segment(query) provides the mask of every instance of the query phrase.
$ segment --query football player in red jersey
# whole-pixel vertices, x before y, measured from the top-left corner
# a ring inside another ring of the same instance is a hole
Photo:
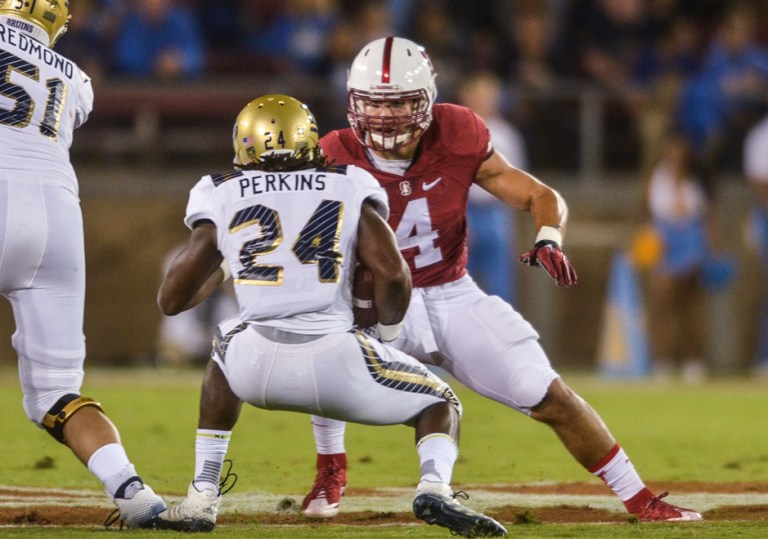
[[[495,151],[483,119],[467,108],[451,104],[436,104],[435,72],[424,48],[406,39],[388,36],[365,45],[352,63],[347,84],[349,128],[330,132],[319,141],[325,155],[339,163],[353,164],[371,172],[388,193],[390,208],[389,223],[412,273],[413,293],[401,333],[391,344],[425,363],[440,366],[468,387],[550,426],[574,458],[584,467],[605,482],[640,520],[702,520],[698,512],[667,504],[647,488],[626,455],[594,409],[566,385],[552,367],[533,327],[504,300],[484,293],[467,273],[466,210],[469,188],[474,182],[515,209],[531,213],[538,231],[533,247],[519,258],[522,263],[543,268],[562,288],[576,285],[577,275],[561,248],[568,212],[565,201],[557,192],[529,174],[510,165],[502,155]],[[318,454],[316,480],[302,507],[306,516],[317,518],[335,517],[346,485],[345,423],[313,416],[313,426]]]

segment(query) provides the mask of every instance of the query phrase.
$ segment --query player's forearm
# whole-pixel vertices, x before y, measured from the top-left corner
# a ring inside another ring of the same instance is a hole
[[[411,283],[407,273],[401,271],[395,275],[384,279],[374,280],[374,299],[378,315],[379,323],[386,325],[396,324],[403,320],[410,301],[411,291]]]
[[[533,217],[537,231],[546,226],[557,228],[564,234],[568,216],[568,207],[561,195],[556,191],[549,188],[540,191],[533,196],[531,200],[530,211]]]
[[[213,293],[226,279],[226,274],[219,267],[203,284],[192,297],[191,297],[182,310],[187,310],[196,306],[204,301],[213,294]]]
[[[201,303],[211,295],[223,282],[226,276],[221,266],[214,266],[209,270],[201,272],[198,265],[187,265],[177,259],[171,267],[158,292],[157,303],[161,311],[169,317],[192,308]]]

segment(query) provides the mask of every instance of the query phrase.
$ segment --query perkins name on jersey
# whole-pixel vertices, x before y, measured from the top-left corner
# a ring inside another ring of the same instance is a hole
[[[242,177],[239,181],[240,191],[240,197],[282,191],[315,191],[324,190],[326,186],[325,180],[327,175],[323,173],[281,173],[271,174],[266,174]]]
[[[39,42],[23,33],[19,32],[5,24],[0,24],[0,41],[18,48],[23,51],[33,55],[46,64],[53,67],[71,79],[74,72],[74,64],[70,61],[53,51]]]

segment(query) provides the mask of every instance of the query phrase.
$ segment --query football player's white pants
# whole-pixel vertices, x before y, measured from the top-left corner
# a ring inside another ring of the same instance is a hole
[[[548,358],[538,342],[538,334],[528,322],[507,303],[495,296],[487,296],[468,275],[454,282],[434,287],[414,288],[401,335],[392,345],[425,363],[434,364],[444,369],[465,385],[482,395],[527,414],[543,399],[550,385],[558,376],[551,366]]]
[[[50,409],[64,394],[79,393],[83,378],[83,365],[85,354],[85,339],[83,333],[83,321],[85,282],[85,266],[82,216],[77,196],[62,186],[29,181],[25,178],[11,178],[0,172],[0,292],[11,302],[16,326],[11,342],[18,355],[19,375],[23,392],[23,405],[28,418],[39,424]]]
[[[432,404],[448,401],[461,411],[460,403],[449,386],[417,361],[358,332],[333,333],[302,344],[285,344],[273,341],[257,332],[252,326],[230,319],[220,325],[222,340],[215,348],[213,358],[219,365],[227,379],[233,392],[242,400],[260,408],[303,412],[348,421],[373,425],[387,425],[407,423]]]

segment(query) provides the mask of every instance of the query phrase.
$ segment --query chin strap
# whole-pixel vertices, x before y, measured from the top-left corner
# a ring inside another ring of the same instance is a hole
[[[65,423],[80,409],[87,406],[92,406],[97,408],[103,412],[100,403],[91,398],[80,396],[76,394],[67,394],[59,399],[44,417],[42,421],[42,425],[51,436],[61,443],[65,443],[63,431]]]

